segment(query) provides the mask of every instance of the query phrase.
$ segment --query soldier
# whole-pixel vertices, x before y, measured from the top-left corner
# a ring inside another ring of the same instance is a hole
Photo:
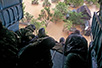
[[[59,43],[63,44],[61,45],[64,46],[65,44],[65,40],[62,36],[59,41]]]
[[[25,46],[31,42],[31,41],[35,40],[36,38],[34,34],[33,33],[36,28],[35,26],[31,24],[32,25],[29,25],[24,28],[22,28],[17,31],[16,32],[21,39],[21,42],[18,47],[19,49]],[[32,39],[33,39],[33,40],[32,40]]]
[[[40,38],[36,40],[38,41],[29,44],[27,47],[22,48],[20,53],[23,52],[21,53],[23,54],[19,54],[20,60],[18,66],[18,68],[26,68],[24,67],[29,68],[52,68],[53,63],[52,62],[51,58],[50,49],[52,49],[52,48],[55,44],[55,40],[53,38],[49,37],[43,37],[45,38]]]
[[[15,68],[16,67],[17,59],[17,55],[18,51],[17,47],[18,43],[17,45],[18,41],[17,39],[18,37],[14,32],[9,30],[3,26],[1,20],[0,21],[0,66],[4,68]]]
[[[38,37],[40,38],[44,37],[48,37],[48,35],[46,35],[45,30],[44,28],[40,28],[38,32]]]
[[[65,68],[87,68],[87,58],[88,46],[87,41],[81,34],[80,36],[80,32],[81,31],[77,30],[75,32],[68,36],[68,38],[66,40],[65,45],[65,49],[66,61],[64,67]]]

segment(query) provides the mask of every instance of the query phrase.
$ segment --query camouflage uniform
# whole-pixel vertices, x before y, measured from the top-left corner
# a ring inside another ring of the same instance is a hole
[[[21,39],[21,42],[18,47],[19,49],[23,47],[28,44],[29,44],[29,43],[35,36],[33,33],[35,29],[35,26],[33,25],[28,25],[27,27],[20,29],[17,31],[16,32]]]
[[[43,37],[45,38],[40,38],[36,40],[38,41],[31,43],[25,47],[20,50],[20,55],[19,53],[20,60],[18,66],[18,68],[26,68],[24,67],[29,68],[52,68],[52,64],[53,66],[51,58],[50,50],[55,44],[55,40],[53,38],[49,37]]]
[[[17,61],[17,57],[18,49],[16,48],[18,44],[16,43],[18,43],[17,38],[18,37],[14,32],[9,30],[2,26],[2,22],[0,20],[0,66],[4,68],[15,68],[16,66]]]

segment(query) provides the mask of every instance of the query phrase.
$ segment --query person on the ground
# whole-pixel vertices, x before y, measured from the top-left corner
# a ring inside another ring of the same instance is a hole
[[[64,52],[66,57],[66,61],[64,67],[65,68],[87,68],[87,59],[88,45],[87,40],[81,35],[79,30],[75,30],[75,32],[68,36],[67,40],[66,38],[65,47],[65,52]]]
[[[18,46],[18,37],[15,32],[9,30],[5,27],[2,25],[2,21],[0,19],[0,66],[3,68],[15,68],[17,63],[17,58],[18,60],[17,56],[18,52],[17,44]]]

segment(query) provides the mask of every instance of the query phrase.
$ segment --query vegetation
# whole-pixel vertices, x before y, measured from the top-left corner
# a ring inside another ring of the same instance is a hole
[[[64,17],[67,13],[68,9],[68,6],[63,2],[59,2],[53,10],[54,10],[54,15],[53,13],[52,21],[55,22],[55,23],[60,21],[64,19]]]
[[[60,22],[63,18],[63,14],[57,9],[53,11],[55,12],[54,13],[52,17],[51,21],[55,23]]]
[[[48,0],[44,0],[43,5],[43,7],[50,7],[51,5],[51,4]]]
[[[26,7],[23,2],[22,4],[23,8],[22,6],[23,10],[23,14],[25,14],[25,7]]]
[[[97,8],[99,8],[100,4],[99,6],[98,0],[86,0],[90,6],[91,5],[93,4],[96,5]]]
[[[67,29],[65,30],[70,30],[71,29],[73,24],[72,25],[72,21],[68,20],[67,19],[64,25],[64,30]]]
[[[85,0],[88,2],[92,2],[93,4],[98,3],[98,0]]]
[[[59,2],[56,6],[55,9],[59,10],[63,15],[66,15],[68,10],[68,6],[63,2]]]
[[[63,1],[67,4],[65,5],[70,5],[72,7],[76,7],[81,6],[84,2],[84,0],[65,0]]]
[[[70,17],[69,16],[68,20],[65,20],[65,21],[64,29],[71,30],[69,29],[74,28],[74,25],[84,25],[85,23],[83,19],[80,19],[83,17],[82,13],[79,13],[70,11],[69,13],[68,13]]]
[[[58,0],[51,0],[53,4],[54,3],[58,3],[60,1]]]
[[[38,0],[32,0],[32,4],[34,5],[38,5],[38,3],[39,5]]]
[[[27,12],[26,12],[24,17],[28,23],[29,23],[32,18],[33,18],[33,16]]]
[[[40,13],[38,19],[47,23],[44,24],[46,24],[46,28],[47,26],[51,19],[49,19],[53,16],[52,15],[50,11],[50,7],[45,7],[45,8],[41,10],[41,15]]]
[[[37,19],[32,19],[30,23],[30,24],[34,24],[36,28],[36,35],[38,31],[38,30],[43,27],[43,28],[47,28],[45,26],[45,22],[44,21],[40,22],[37,21]]]

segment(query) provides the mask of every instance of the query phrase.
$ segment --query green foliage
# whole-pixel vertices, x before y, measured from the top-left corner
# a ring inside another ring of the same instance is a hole
[[[84,25],[85,23],[83,19],[80,19],[83,17],[82,13],[80,13],[69,11],[69,13],[68,13],[70,17],[69,16],[68,20],[64,20],[65,24],[64,25],[64,29],[70,30],[73,26],[74,28],[74,25]]]
[[[41,10],[41,14],[39,14],[38,20],[39,20],[47,22],[44,24],[46,24],[46,28],[51,19],[50,18],[52,17],[52,13],[50,11],[50,7],[45,7],[45,8]]]
[[[24,18],[25,16],[25,18],[27,21],[28,23],[33,17],[33,16],[27,12],[26,11]]]
[[[100,6],[98,2],[100,0],[85,0],[87,1],[89,5],[95,4],[98,9]]]
[[[23,2],[22,4],[23,8],[22,6],[23,12],[24,15],[25,13],[25,7],[26,7]]]
[[[24,23],[28,23],[32,20],[33,16],[27,12],[24,14],[24,18],[19,22]]]
[[[32,0],[32,4],[34,5],[35,4],[39,4],[38,1],[39,0]]]
[[[60,11],[56,9],[55,11],[54,9],[54,15],[53,13],[52,21],[56,23],[57,22],[61,21],[63,19],[63,15]]]
[[[68,13],[70,17],[68,19],[70,22],[71,20],[73,24],[81,25],[85,23],[83,19],[81,19],[83,16],[81,12],[79,13],[70,11],[69,13]]]
[[[39,20],[46,19],[46,13],[44,9],[41,10],[41,15],[40,13],[38,18]]]
[[[47,15],[47,20],[51,19],[49,18],[52,17],[52,15],[50,11],[50,10],[49,6],[47,9],[47,7],[43,8],[46,10],[48,17]]]
[[[67,19],[64,25],[64,28],[68,30],[70,30],[73,24],[72,25],[72,21],[68,20]]]
[[[59,2],[53,10],[54,10],[54,13],[51,21],[55,22],[55,23],[59,21],[63,20],[64,16],[66,15],[68,10],[68,6],[63,2]]]
[[[84,2],[84,0],[64,0],[64,2],[68,5],[69,4],[70,5],[74,5],[74,7],[76,7],[81,6]]]
[[[92,2],[95,3],[93,4],[98,3],[99,0],[85,0],[88,2]]]
[[[68,10],[68,6],[63,2],[60,2],[56,5],[55,9],[58,9],[61,13],[66,15]]]
[[[46,6],[50,7],[51,5],[51,3],[47,0],[45,0],[43,3],[43,7],[47,7]]]
[[[44,27],[42,28],[46,28],[45,25],[45,21],[38,22],[37,19],[35,19],[33,18],[30,23],[30,24],[34,24],[36,28],[36,33],[37,35],[37,31],[41,28]]]

